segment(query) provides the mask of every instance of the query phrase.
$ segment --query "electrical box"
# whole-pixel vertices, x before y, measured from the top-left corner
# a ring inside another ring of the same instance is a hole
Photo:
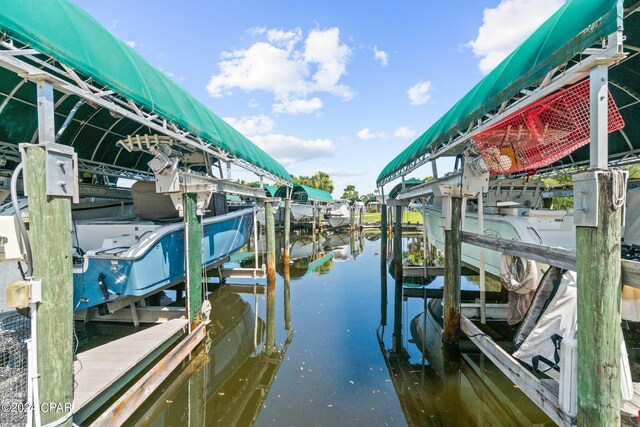
[[[20,234],[14,216],[0,216],[0,262],[9,261],[22,261],[23,257],[21,249],[21,243]]]
[[[45,163],[46,189],[46,195],[56,197],[71,197],[76,204],[79,199],[78,166],[77,156],[74,151],[73,147],[51,142],[47,142],[42,144],[20,144],[20,148],[23,164],[27,166],[26,157],[26,150],[40,148],[44,148],[46,157]],[[25,196],[28,188],[26,181],[28,174],[25,168],[24,179]]]
[[[600,171],[589,171],[573,175],[574,193],[574,222],[575,226],[588,227],[597,227],[598,215],[598,190],[597,181]]]

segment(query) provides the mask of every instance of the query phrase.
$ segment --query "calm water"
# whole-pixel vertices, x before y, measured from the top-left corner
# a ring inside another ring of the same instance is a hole
[[[423,311],[423,300],[413,299],[401,302],[402,342],[401,357],[387,361],[384,354],[392,349],[395,281],[387,272],[381,278],[380,241],[377,235],[351,237],[347,235],[324,236],[314,241],[309,236],[293,235],[288,287],[285,283],[283,261],[278,259],[275,304],[268,309],[266,296],[252,293],[249,287],[243,294],[215,291],[211,295],[213,320],[205,346],[177,371],[132,418],[130,425],[168,426],[207,425],[288,425],[295,426],[330,425],[525,425],[550,422],[478,352],[444,360],[439,349],[439,336],[428,340],[430,357],[422,363],[422,355],[412,338],[409,325],[412,319]],[[420,238],[404,240],[408,262],[421,262]],[[275,349],[265,345],[268,333],[267,323],[273,319],[275,323]],[[248,267],[253,259],[239,257],[238,262]],[[440,287],[443,279],[437,277],[429,286]]]

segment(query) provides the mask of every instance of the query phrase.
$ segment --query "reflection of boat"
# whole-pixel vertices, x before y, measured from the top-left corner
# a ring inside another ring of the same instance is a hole
[[[331,251],[333,255],[334,261],[346,261],[349,257],[349,235],[345,233],[336,233],[328,236],[324,243],[323,247],[325,251]]]
[[[440,300],[434,299],[427,304],[426,319],[423,312],[411,321],[410,328],[413,341],[420,351],[424,350],[428,365],[426,369],[431,370],[438,376],[438,383],[442,381],[443,394],[449,407],[458,407],[462,410],[456,415],[456,424],[463,423],[467,425],[503,425],[518,426],[541,425],[555,425],[552,421],[528,399],[525,394],[513,388],[513,383],[482,355],[469,340],[460,341],[461,360],[445,352],[442,341],[442,308]],[[420,366],[412,366],[416,377],[420,378]],[[442,409],[438,408],[440,417],[447,416]],[[503,345],[509,344],[503,341]]]
[[[484,212],[484,230],[479,233],[477,208],[472,199],[468,202],[464,223],[464,231],[472,232],[505,239],[575,249],[575,230],[573,224],[573,213],[565,210],[543,209],[542,192],[545,186],[541,181],[520,179],[491,180],[486,197]],[[444,251],[444,234],[442,208],[442,198],[434,197],[432,204],[427,206],[427,219],[429,238],[440,251]],[[497,251],[485,250],[485,272],[500,277],[500,261],[501,253]],[[462,243],[462,261],[475,267],[479,267],[480,247]],[[539,274],[543,273],[546,266],[538,265]]]
[[[325,218],[329,223],[331,228],[336,228],[348,226],[350,224],[351,214],[349,207],[348,202],[343,200],[335,200],[333,204],[332,208],[329,212],[325,214]]]

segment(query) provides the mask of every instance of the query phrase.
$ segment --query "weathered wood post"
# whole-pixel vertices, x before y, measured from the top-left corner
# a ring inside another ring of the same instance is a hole
[[[183,205],[185,233],[185,252],[186,274],[187,306],[191,328],[197,325],[201,319],[201,310],[203,299],[202,274],[202,227],[201,218],[197,212],[197,193],[185,193],[183,196]]]
[[[276,260],[275,247],[275,227],[272,202],[267,201],[265,205],[267,252],[267,317],[266,340],[265,347],[267,355],[271,355],[275,346],[275,303],[276,281],[276,273],[275,264]]]
[[[317,232],[319,235],[322,231],[322,219],[323,221],[322,214],[322,210],[321,206],[318,206],[317,209],[317,224],[318,224],[317,228]]]
[[[316,207],[317,206],[313,205],[312,212],[312,234],[314,237],[315,240],[316,230]]]
[[[388,239],[388,228],[387,205],[382,203],[381,216],[381,247],[380,252],[381,260],[381,264],[386,264],[387,245]]]
[[[355,206],[351,206],[350,209],[350,225],[349,232],[352,236],[355,230]]]
[[[396,202],[395,211],[394,249],[395,283],[394,311],[393,353],[400,353],[403,351],[402,338],[402,295],[403,281],[402,248],[402,215],[403,207],[400,203]]]
[[[457,345],[460,325],[460,306],[461,266],[461,248],[460,229],[463,198],[456,196],[450,198],[451,202],[450,219],[450,227],[445,227],[445,238],[444,291],[443,341],[448,344]],[[449,222],[446,218],[444,222]]]
[[[608,127],[607,113],[608,91],[607,87],[608,71],[607,65],[599,65],[591,71],[591,111],[590,170],[574,176],[574,200],[576,216],[576,253],[578,309],[578,345],[577,349],[578,375],[578,425],[620,425],[620,300],[621,296],[620,267],[620,247],[622,210],[626,185],[624,175],[618,170],[602,169],[607,167]]]
[[[73,398],[73,295],[71,245],[72,230],[71,201],[69,197],[48,196],[46,174],[47,154],[44,146],[24,145],[26,153],[26,186],[29,204],[29,234],[32,245],[32,279],[41,281],[42,300],[37,309],[35,338],[36,344],[39,401],[43,404],[35,408],[39,413],[42,425],[53,423],[68,416],[67,420],[58,425],[72,426],[71,405]],[[38,140],[41,145],[55,142],[54,101],[53,87],[49,82],[39,81],[37,85]],[[73,185],[68,182],[67,189]],[[48,409],[56,405],[52,411]]]
[[[284,202],[284,240],[283,261],[285,265],[288,265],[290,260],[290,203],[291,201],[289,197],[287,197]]]

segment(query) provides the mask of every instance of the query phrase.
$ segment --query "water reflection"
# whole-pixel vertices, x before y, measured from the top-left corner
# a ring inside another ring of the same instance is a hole
[[[508,425],[512,426],[555,425],[552,421],[541,411],[468,340],[461,340],[458,352],[444,347],[442,340],[442,309],[441,300],[414,299],[410,301],[404,298],[402,291],[420,284],[414,277],[397,277],[393,259],[386,265],[384,254],[381,260],[381,321],[377,333],[378,341],[392,381],[409,425],[447,426],[470,425]],[[431,251],[423,251],[422,240],[409,237],[403,243],[403,265],[422,265],[424,252],[430,255]],[[393,278],[394,285],[392,334],[389,338],[386,331],[387,306],[387,277]],[[439,260],[428,256],[426,265],[436,265]],[[429,285],[436,278],[422,278],[424,286]],[[474,286],[473,281],[464,281],[467,288]]]
[[[323,234],[315,236],[301,233],[291,235],[289,263],[279,256],[276,265],[277,279],[274,287],[258,286],[250,294],[234,292],[233,283],[215,290],[210,297],[214,309],[206,345],[178,370],[130,421],[129,425],[157,426],[260,425],[514,425],[543,424],[551,422],[479,353],[463,343],[461,355],[447,355],[442,347],[437,303],[426,305],[423,299],[404,298],[403,293],[409,285],[419,287],[391,274],[388,254],[392,241],[384,248],[380,234]],[[403,247],[404,259],[418,260],[422,251],[421,238],[405,239]],[[255,253],[249,252],[233,260],[245,267],[253,266]],[[256,243],[259,265],[265,262],[261,241]],[[279,235],[275,252],[283,254],[284,241]],[[428,287],[442,287],[441,278],[435,278]],[[465,286],[477,286],[469,281]]]

